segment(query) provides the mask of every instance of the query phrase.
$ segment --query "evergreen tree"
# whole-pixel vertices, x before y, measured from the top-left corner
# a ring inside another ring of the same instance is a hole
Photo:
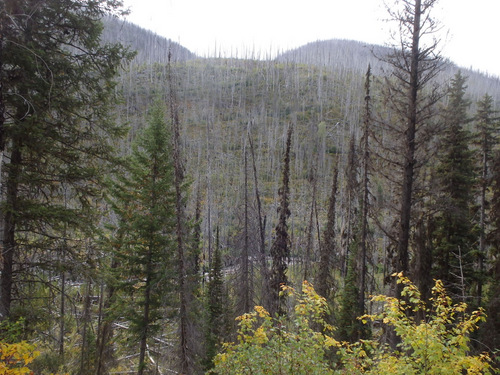
[[[158,323],[162,316],[161,311],[162,301],[172,289],[174,255],[173,236],[175,225],[175,196],[172,182],[173,170],[171,155],[171,137],[166,123],[163,105],[158,101],[151,109],[147,126],[134,143],[126,174],[118,176],[118,183],[113,187],[114,200],[112,204],[114,210],[120,219],[120,232],[125,234],[121,245],[116,254],[120,264],[119,271],[121,283],[121,290],[129,296],[119,307],[130,324],[130,329],[139,342],[139,353],[138,374],[143,374],[146,367],[145,358],[148,340],[160,329]]]
[[[227,337],[226,330],[228,326],[227,319],[227,313],[228,297],[225,291],[222,259],[219,244],[219,230],[217,227],[216,238],[216,243],[213,256],[213,263],[209,273],[209,279],[207,287],[207,301],[206,310],[207,316],[205,341],[206,349],[205,369],[207,370],[213,367],[212,360],[219,351],[222,343]]]
[[[494,353],[500,346],[500,153],[498,150],[492,157],[492,175],[491,182],[492,194],[490,215],[491,221],[491,230],[488,234],[486,241],[490,245],[489,252],[489,273],[490,283],[486,297],[486,313],[488,318],[481,328],[480,333],[480,340],[488,349]],[[500,368],[500,361],[497,356],[496,363]]]
[[[473,246],[477,239],[475,232],[472,212],[473,190],[475,179],[474,173],[473,154],[469,147],[471,136],[464,126],[469,122],[467,111],[470,102],[465,98],[466,79],[459,71],[451,81],[448,104],[443,111],[443,119],[444,129],[440,142],[440,148],[439,163],[437,167],[438,184],[439,188],[434,235],[434,276],[442,281],[454,297],[464,297],[473,279]]]
[[[487,206],[488,206],[487,193],[491,183],[491,167],[493,148],[498,139],[499,124],[498,117],[496,117],[496,112],[493,108],[493,100],[491,96],[487,94],[477,103],[478,108],[475,118],[475,142],[479,150],[479,164],[480,168],[479,191],[480,198],[479,203],[479,232],[478,273],[478,286],[477,291],[478,301],[478,305],[481,305],[483,290],[486,250]]]
[[[95,211],[97,199],[101,196],[101,181],[113,153],[112,142],[125,133],[123,127],[115,125],[110,118],[110,106],[116,99],[114,78],[122,60],[129,55],[120,45],[102,45],[99,38],[102,30],[101,18],[106,14],[118,12],[120,1],[47,0],[43,2],[35,1],[3,0],[0,9],[0,60],[0,107],[1,181],[2,189],[0,218],[3,230],[1,238],[2,258],[2,270],[0,284],[0,320],[11,316],[13,299],[22,302],[21,293],[30,273],[42,278],[43,270],[54,270],[58,273],[90,268],[85,254],[83,238],[94,236]],[[19,267],[20,258],[25,262]],[[24,313],[29,313],[28,306]]]
[[[360,293],[359,282],[360,276],[358,273],[359,265],[357,261],[359,257],[359,246],[355,240],[351,244],[352,248],[347,261],[347,274],[344,282],[344,286],[340,294],[339,308],[337,318],[337,327],[336,335],[339,340],[343,341],[356,342],[357,340],[367,338],[367,327],[357,318],[363,315],[364,311],[359,307]]]

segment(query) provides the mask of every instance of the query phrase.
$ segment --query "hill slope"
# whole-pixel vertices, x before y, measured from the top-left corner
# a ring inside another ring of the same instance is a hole
[[[391,48],[382,46],[374,45],[352,40],[332,39],[333,40],[316,41],[295,49],[280,54],[276,59],[280,62],[292,62],[302,64],[326,67],[335,71],[350,71],[363,74],[370,63],[373,73],[377,75],[383,74],[383,71],[390,71],[390,67],[385,63],[380,61],[379,57],[385,57],[391,52]],[[439,77],[439,81],[446,82],[460,69],[464,75],[469,77],[468,82],[468,93],[474,101],[481,97],[485,93],[489,93],[498,103],[500,100],[500,79],[471,69],[460,67],[446,59],[442,74]]]
[[[168,53],[171,49],[173,59],[177,61],[186,61],[196,58],[196,55],[180,44],[158,35],[151,31],[147,30],[127,21],[118,19],[113,17],[108,17],[103,20],[104,26],[102,37],[102,42],[119,42],[126,46],[130,46],[130,49],[137,51],[137,55],[134,60],[134,63],[141,64],[166,63],[168,60]]]

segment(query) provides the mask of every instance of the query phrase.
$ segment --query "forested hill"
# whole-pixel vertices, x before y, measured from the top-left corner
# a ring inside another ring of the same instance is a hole
[[[196,58],[194,54],[186,48],[171,40],[160,36],[153,32],[140,27],[130,22],[113,17],[107,17],[103,20],[104,26],[104,30],[102,36],[102,41],[106,43],[114,43],[119,42],[125,46],[129,46],[131,50],[136,51],[137,55],[134,61],[140,64],[167,63],[168,59],[168,55],[169,49],[172,53],[172,58],[177,61],[184,61]]]
[[[333,39],[331,40],[317,41],[309,43],[303,46],[283,53],[278,56],[277,60],[283,62],[290,62],[320,66],[326,67],[336,71],[351,71],[363,74],[366,70],[369,63],[374,73],[378,75],[384,72],[390,72],[390,67],[379,59],[386,57],[393,50],[389,47],[369,44],[357,41],[340,39]],[[468,92],[474,99],[478,99],[486,92],[490,93],[496,100],[500,100],[500,77],[490,76],[481,72],[465,67],[460,67],[450,60],[446,60],[445,65],[441,74],[438,78],[440,82],[446,82],[460,69],[465,76],[469,77],[468,82]]]
[[[393,6],[403,5],[400,29],[412,31],[400,51],[347,40],[317,41],[268,59],[203,57],[170,40],[118,18],[102,18],[120,12],[118,0],[44,0],[8,0],[0,13],[0,348],[9,355],[0,362],[24,373],[45,374],[244,374],[429,374],[491,373],[486,350],[499,364],[500,330],[500,80],[436,59],[434,50],[416,42],[436,28],[429,13],[434,1],[405,0]],[[385,67],[373,54],[389,56]],[[489,318],[483,323],[483,308]]]
[[[383,46],[369,44],[359,41],[340,39],[327,40],[311,42],[301,47],[283,52],[276,57],[275,61],[324,67],[338,72],[349,71],[364,74],[369,63],[372,67],[374,74],[381,74],[384,68],[387,72],[389,68],[385,63],[380,61],[379,57],[384,57],[391,52],[391,48]],[[103,21],[105,26],[102,38],[104,42],[120,42],[138,53],[133,63],[140,64],[167,63],[169,48],[172,53],[172,58],[177,61],[184,61],[203,58],[196,55],[180,44],[129,22],[115,18],[107,18]],[[500,101],[500,79],[466,67],[459,67],[451,61],[446,61],[445,67],[439,79],[444,82],[450,79],[459,68],[468,78],[468,93],[475,101],[487,91],[496,101]],[[249,60],[254,57],[248,56]]]
[[[380,72],[384,64],[376,56],[384,57],[391,51],[390,48],[374,45],[372,45],[357,41],[341,39],[328,40],[312,42],[298,48],[281,53],[277,58],[278,61],[286,61],[312,65],[329,67],[335,70],[347,70],[356,71],[362,74],[366,73],[367,65],[370,64],[374,72]]]

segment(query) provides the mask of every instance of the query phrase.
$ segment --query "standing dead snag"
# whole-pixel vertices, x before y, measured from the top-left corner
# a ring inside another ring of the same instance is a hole
[[[383,59],[393,70],[391,79],[386,80],[386,98],[388,107],[392,110],[397,123],[390,126],[395,136],[401,140],[400,147],[392,147],[399,150],[397,155],[390,155],[401,169],[399,226],[396,240],[397,258],[396,271],[402,271],[406,275],[409,269],[410,224],[412,219],[413,197],[414,187],[417,180],[418,167],[424,163],[426,155],[418,153],[430,140],[428,125],[433,113],[435,105],[442,95],[437,86],[431,86],[432,80],[441,71],[442,61],[438,48],[439,40],[432,36],[439,30],[439,23],[431,16],[432,9],[438,0],[403,0],[392,7],[387,9],[390,17],[397,25],[399,32],[398,39],[394,41],[393,52]]]
[[[271,247],[270,251],[272,259],[272,265],[270,279],[269,310],[272,315],[276,314],[283,315],[285,311],[282,300],[279,295],[280,291],[282,285],[286,285],[288,281],[286,273],[287,269],[287,260],[290,254],[290,242],[288,232],[287,220],[290,215],[289,205],[290,191],[289,185],[290,175],[290,150],[291,146],[292,126],[288,130],[283,168],[282,185],[279,191],[279,195],[280,201],[278,209],[278,223],[275,229],[275,239]]]

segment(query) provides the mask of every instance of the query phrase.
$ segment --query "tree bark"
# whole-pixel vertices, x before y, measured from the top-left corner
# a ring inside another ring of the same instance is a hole
[[[397,261],[398,272],[408,273],[409,267],[409,252],[410,224],[412,208],[412,201],[415,159],[415,141],[417,117],[417,109],[419,84],[419,50],[421,19],[421,0],[415,0],[413,17],[412,43],[411,50],[408,95],[408,104],[407,123],[405,133],[405,147],[404,164],[401,205],[400,222],[397,251],[398,256]],[[398,292],[397,296],[400,297],[401,288],[397,288]]]
[[[6,186],[5,207],[8,209],[3,214],[4,220],[2,252],[2,269],[0,283],[1,288],[0,303],[0,319],[3,320],[9,318],[10,314],[12,298],[13,274],[14,255],[16,251],[16,241],[15,236],[17,220],[16,215],[18,203],[18,178],[20,173],[22,158],[20,148],[20,144],[16,143],[12,151],[10,160]]]

